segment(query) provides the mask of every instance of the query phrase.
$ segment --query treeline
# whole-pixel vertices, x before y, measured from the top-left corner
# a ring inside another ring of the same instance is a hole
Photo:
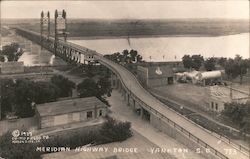
[[[20,117],[29,117],[34,115],[34,105],[38,104],[56,101],[59,97],[69,97],[72,93],[72,89],[75,88],[75,83],[60,75],[54,75],[50,81],[38,81],[36,82],[25,79],[16,79],[18,80],[10,79],[0,79],[1,98],[2,112],[1,110],[2,116],[6,116],[8,114],[14,114]]]
[[[247,72],[248,69],[250,69],[250,59],[243,59],[242,56],[238,55],[235,56],[235,58],[223,58],[225,57],[217,58],[213,57],[205,59],[200,55],[191,55],[193,56],[188,55],[184,55],[182,58],[182,61],[185,68],[189,69],[200,70],[203,66],[206,71],[211,71],[216,70],[216,68],[218,65],[220,69],[225,69],[225,72],[229,80],[234,79],[238,77],[240,77],[240,83],[242,83],[243,77]]]
[[[112,53],[114,54],[105,55],[103,56],[119,64],[124,66],[125,67],[131,72],[135,74],[137,74],[137,66],[133,64],[136,64],[141,63],[146,61],[143,61],[143,57],[139,54],[138,53],[137,51],[132,49],[133,50],[127,51],[129,50],[124,50],[120,53],[121,52]]]
[[[0,50],[0,62],[5,62],[7,58],[7,61],[18,61],[19,57],[23,54],[23,51],[18,43],[10,43],[12,44],[3,46],[2,50]]]
[[[16,144],[12,143],[12,136],[10,132],[9,132],[0,137],[0,156],[5,158],[12,159],[41,159],[41,152],[36,151],[36,147],[58,147],[65,146],[69,147],[73,149],[79,146],[83,146],[88,144],[92,144],[97,145],[113,142],[119,142],[123,141],[132,136],[131,126],[131,122],[120,122],[113,119],[114,118],[107,117],[107,120],[100,129],[93,130],[85,133],[77,133],[68,137],[58,137],[50,138],[47,140],[42,140],[41,143],[24,143]]]
[[[131,63],[135,63],[142,62],[142,56],[138,54],[138,52],[137,51],[132,49],[133,50],[127,51],[129,50],[124,50],[120,53],[121,52],[117,52],[112,54],[105,55],[103,56],[117,63],[124,65]]]

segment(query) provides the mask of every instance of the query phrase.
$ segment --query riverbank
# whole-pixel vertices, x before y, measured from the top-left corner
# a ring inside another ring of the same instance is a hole
[[[138,35],[122,36],[80,36],[72,37],[68,37],[68,40],[91,40],[108,39],[128,39],[132,38],[136,39],[145,38],[161,38],[174,37],[178,38],[179,37],[198,37],[196,38],[203,37],[217,37],[224,36],[237,35],[245,34],[243,33],[230,33],[226,35],[215,35],[199,34],[186,34],[166,35]]]
[[[211,36],[219,36],[236,34],[245,33],[249,33],[249,21],[245,20],[221,19],[166,19],[162,20],[158,19],[153,20],[143,19],[120,19],[112,20],[90,19],[68,19],[67,29],[69,33],[68,37],[134,37],[138,36],[140,37],[149,36],[153,37],[158,36],[189,36],[204,36],[202,37]],[[16,22],[16,24],[11,23],[5,20],[4,24],[9,24],[14,27],[16,26],[21,27],[40,32],[40,26],[39,19],[31,19],[23,22]],[[54,24],[55,23],[51,22],[51,30],[54,30]]]

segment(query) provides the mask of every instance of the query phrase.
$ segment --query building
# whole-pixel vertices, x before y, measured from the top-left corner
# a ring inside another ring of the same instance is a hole
[[[234,102],[244,104],[248,101],[249,98],[248,95],[236,90],[229,90],[231,89],[226,87],[215,85],[217,86],[211,86],[209,87],[210,91],[210,96],[208,101],[209,107],[208,105],[208,110],[210,110],[216,112],[220,112],[224,110],[225,108],[225,104],[228,103]],[[231,91],[231,93],[229,92]]]
[[[171,84],[173,84],[174,80],[174,75],[173,66],[171,65],[167,65],[167,64],[165,65],[157,65],[141,66],[137,66],[137,72],[138,78],[142,83],[148,87],[152,87],[163,86]]]
[[[19,73],[23,73],[24,71],[24,63],[22,62],[18,62],[14,61],[12,62],[0,62],[0,73],[3,74],[8,74]]]
[[[36,108],[36,115],[38,119],[38,124],[40,129],[62,125],[63,125],[80,122],[84,121],[88,121],[94,119],[104,116],[107,114],[107,105],[106,105],[98,99],[95,97],[88,97],[86,98],[79,98],[67,100],[53,102],[42,104],[37,105]]]

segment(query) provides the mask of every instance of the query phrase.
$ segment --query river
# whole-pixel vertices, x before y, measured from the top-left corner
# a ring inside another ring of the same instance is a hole
[[[121,52],[125,49],[133,49],[137,50],[139,54],[141,54],[144,60],[149,61],[173,61],[180,60],[186,54],[200,54],[205,57],[229,57],[233,58],[237,53],[245,58],[249,58],[249,33],[244,33],[242,34],[230,35],[226,36],[210,37],[160,37],[138,38],[129,38],[129,40],[125,38],[109,39],[78,40],[69,40],[72,42],[95,50],[100,53],[104,54],[108,54],[116,52]]]
[[[225,36],[211,37],[149,37],[128,38],[130,39],[125,38],[99,39],[77,40],[69,40],[69,41],[82,46],[95,50],[100,53],[105,54],[110,54],[116,52],[121,52],[125,49],[133,49],[137,50],[139,54],[141,54],[144,60],[149,61],[176,61],[180,60],[186,54],[200,54],[205,57],[229,57],[233,58],[237,53],[245,58],[249,58],[249,33],[242,33],[244,34],[229,35]],[[59,58],[55,57],[50,53],[44,50],[40,52],[40,47],[36,45],[32,45],[29,49],[26,49],[26,52],[20,57],[19,61],[24,61],[25,66],[40,65],[54,65],[63,62]]]

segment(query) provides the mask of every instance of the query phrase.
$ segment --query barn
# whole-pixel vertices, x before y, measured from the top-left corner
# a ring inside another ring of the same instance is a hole
[[[37,105],[36,108],[36,114],[38,121],[38,126],[40,129],[57,126],[70,124],[80,122],[92,120],[106,115],[107,113],[107,105],[100,101],[98,98],[94,97],[88,97],[86,98],[78,98],[60,101],[53,102],[42,104]]]

